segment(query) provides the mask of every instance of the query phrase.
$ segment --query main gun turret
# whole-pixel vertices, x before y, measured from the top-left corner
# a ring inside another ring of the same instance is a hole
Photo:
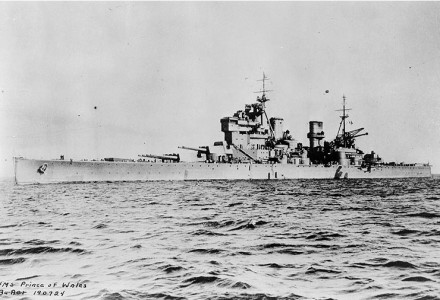
[[[209,154],[210,156],[210,151],[208,146],[203,146],[196,148],[183,146],[179,146],[178,148],[188,150],[197,151],[197,157],[200,158],[204,155],[206,156],[206,160],[208,160],[210,159]]]

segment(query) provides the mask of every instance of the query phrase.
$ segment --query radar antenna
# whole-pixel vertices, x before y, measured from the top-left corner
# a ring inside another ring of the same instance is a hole
[[[270,100],[271,99],[266,98],[266,93],[269,92],[274,91],[272,90],[266,90],[265,87],[265,82],[270,78],[266,77],[266,76],[264,72],[263,73],[263,78],[256,81],[262,81],[263,85],[263,86],[262,90],[254,92],[255,93],[262,93],[262,97],[261,98],[257,97],[257,101],[264,104],[266,102]]]

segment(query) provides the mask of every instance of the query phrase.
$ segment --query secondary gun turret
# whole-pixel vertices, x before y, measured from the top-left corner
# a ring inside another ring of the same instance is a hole
[[[171,154],[157,155],[146,154],[142,155],[137,155],[140,157],[144,157],[157,159],[161,159],[163,161],[161,162],[167,161],[180,162],[180,155],[178,154]]]

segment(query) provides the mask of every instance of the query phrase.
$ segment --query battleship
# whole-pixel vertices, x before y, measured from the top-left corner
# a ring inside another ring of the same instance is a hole
[[[246,104],[244,109],[236,111],[232,116],[221,118],[220,123],[225,138],[221,141],[214,142],[212,146],[180,147],[181,151],[196,151],[198,160],[187,162],[182,161],[179,153],[165,154],[161,155],[141,154],[135,159],[106,158],[99,160],[65,160],[63,155],[58,159],[30,159],[14,156],[15,184],[41,184],[71,182],[95,182],[181,180],[271,180],[294,179],[327,179],[431,177],[431,165],[424,163],[405,163],[385,162],[373,150],[366,154],[355,145],[356,138],[368,135],[363,128],[347,130],[348,109],[344,95],[338,132],[331,141],[326,141],[322,121],[309,121],[308,145],[304,145],[292,137],[289,130],[284,130],[284,119],[279,117],[268,117],[266,110],[267,96],[266,82],[267,78],[263,72],[262,87],[254,103]]]

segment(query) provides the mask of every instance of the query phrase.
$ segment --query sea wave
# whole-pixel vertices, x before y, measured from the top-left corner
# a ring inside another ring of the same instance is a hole
[[[18,186],[6,181],[0,188],[5,193],[0,230],[0,281],[41,283],[56,282],[87,282],[87,288],[66,290],[66,299],[280,299],[440,299],[440,246],[438,242],[440,213],[440,179],[422,179],[312,180],[164,182],[97,183]]]

